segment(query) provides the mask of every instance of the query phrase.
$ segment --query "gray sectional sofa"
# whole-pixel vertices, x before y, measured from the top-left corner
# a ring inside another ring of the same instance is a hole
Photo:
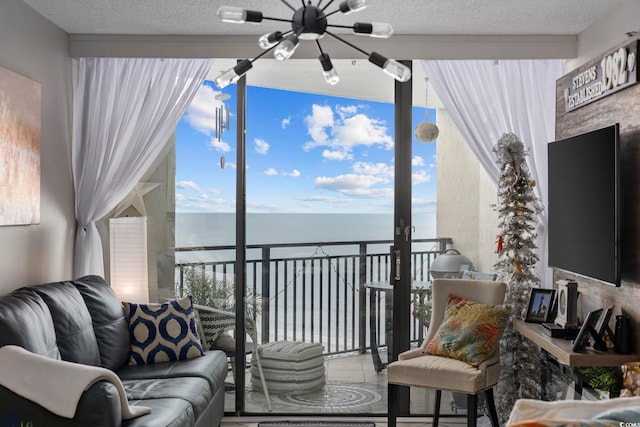
[[[139,365],[129,365],[130,338],[128,322],[121,303],[103,279],[97,276],[87,276],[76,280],[51,283],[20,288],[0,298],[0,346],[16,345],[36,354],[50,358],[105,368],[114,372],[122,382],[130,406],[145,406],[151,408],[151,413],[127,420],[122,419],[122,407],[119,392],[112,382],[101,380],[92,385],[82,394],[73,418],[62,417],[0,384],[0,427],[27,425],[34,427],[45,426],[125,426],[129,427],[190,426],[218,427],[224,412],[224,382],[227,372],[227,359],[222,351],[206,351],[203,356],[185,360]],[[64,393],[64,384],[60,384],[60,393]]]

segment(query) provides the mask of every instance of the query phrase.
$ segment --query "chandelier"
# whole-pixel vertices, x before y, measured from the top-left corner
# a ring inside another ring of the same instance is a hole
[[[376,52],[369,53],[337,35],[327,30],[328,27],[351,29],[355,34],[381,38],[389,38],[393,32],[392,26],[386,23],[361,23],[357,22],[351,26],[343,25],[332,25],[328,23],[328,17],[337,13],[349,14],[366,8],[366,0],[345,0],[341,2],[336,10],[326,13],[325,11],[335,0],[330,0],[323,6],[323,0],[319,0],[315,6],[310,0],[305,5],[305,0],[301,0],[303,6],[297,9],[285,0],[280,0],[293,11],[293,17],[289,19],[277,18],[264,16],[262,12],[243,9],[235,6],[223,6],[217,11],[218,17],[224,22],[235,23],[243,23],[248,22],[259,23],[265,20],[285,22],[290,22],[292,28],[285,32],[277,31],[265,34],[259,38],[258,43],[264,51],[251,60],[247,59],[238,62],[236,66],[221,73],[215,80],[217,86],[221,89],[236,81],[252,68],[254,62],[272,50],[276,60],[285,61],[293,55],[299,44],[300,40],[314,40],[320,53],[318,58],[322,68],[322,73],[326,82],[330,85],[336,85],[340,79],[332,63],[329,55],[322,50],[319,40],[327,35],[368,56],[369,61],[382,69],[385,73],[401,82],[407,82],[411,77],[411,71],[407,66],[395,60],[387,58]]]

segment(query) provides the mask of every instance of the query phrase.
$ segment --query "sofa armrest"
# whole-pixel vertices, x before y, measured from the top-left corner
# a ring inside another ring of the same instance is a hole
[[[51,412],[34,402],[20,396],[4,386],[0,386],[0,425],[24,425],[43,426],[59,427],[74,426],[91,426],[120,427],[122,423],[121,406],[117,389],[113,384],[107,381],[98,381],[85,391],[79,401],[75,416],[71,419],[62,417]]]

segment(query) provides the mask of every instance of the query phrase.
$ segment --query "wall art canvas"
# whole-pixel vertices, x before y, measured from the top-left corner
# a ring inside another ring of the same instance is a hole
[[[41,120],[41,84],[4,68],[0,67],[0,225],[19,225],[38,224],[40,220],[40,142]]]

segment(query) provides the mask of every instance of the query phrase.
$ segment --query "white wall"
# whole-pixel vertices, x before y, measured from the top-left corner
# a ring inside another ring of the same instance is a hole
[[[497,214],[491,207],[497,200],[497,189],[479,163],[445,109],[437,109],[437,119],[440,133],[437,143],[437,236],[442,237],[452,237],[453,247],[472,261],[476,270],[484,272],[492,272],[497,258],[494,252],[497,229]]]
[[[567,62],[567,70],[573,70],[591,59],[613,47],[623,42],[628,38],[625,33],[634,31],[639,33],[640,29],[640,1],[636,0],[627,0],[614,9],[606,16],[599,21],[595,22],[581,33],[578,38],[578,57]]]
[[[0,295],[23,285],[71,278],[75,226],[74,205],[74,195],[71,166],[71,60],[68,54],[68,38],[67,34],[33,11],[20,0],[1,0],[0,5],[0,66],[37,81],[41,83],[42,96],[41,131],[41,224],[28,226],[0,226]]]

